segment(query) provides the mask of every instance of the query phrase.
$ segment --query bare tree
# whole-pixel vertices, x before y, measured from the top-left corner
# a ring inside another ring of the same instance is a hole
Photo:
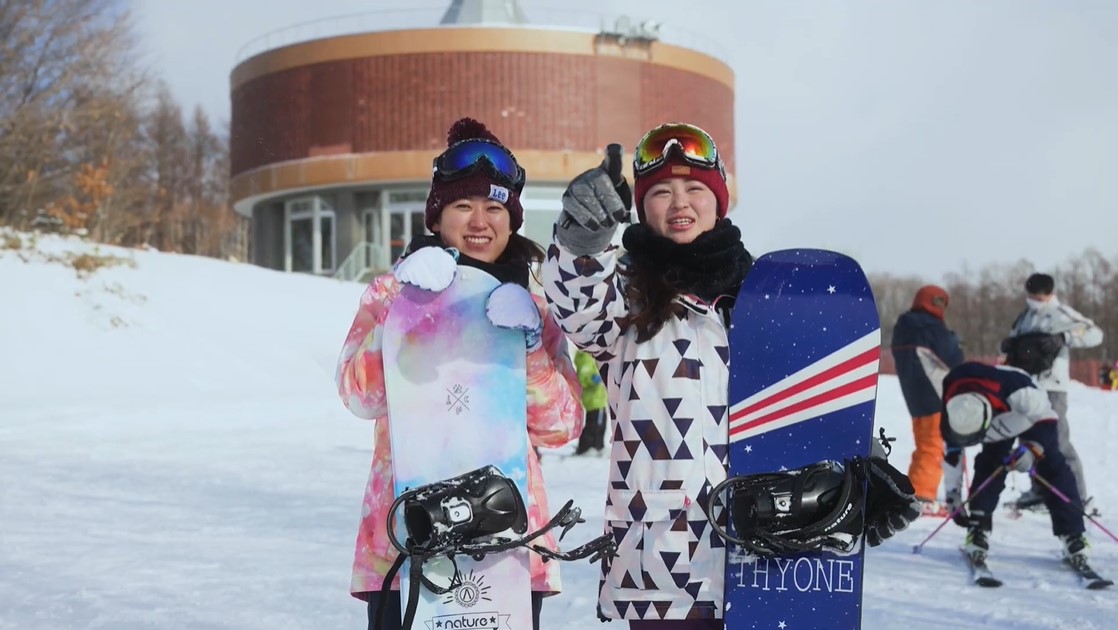
[[[1104,362],[1113,363],[1118,357],[1118,259],[1108,259],[1096,249],[1089,249],[1051,270],[1038,270],[1031,262],[1023,259],[1011,264],[990,264],[977,269],[964,265],[960,271],[947,274],[941,283],[950,295],[946,322],[958,335],[968,358],[990,360],[998,355],[1000,342],[1009,333],[1014,322],[1024,308],[1024,286],[1026,278],[1035,271],[1044,271],[1054,275],[1059,297],[1093,320],[1105,333],[1102,347],[1073,350],[1073,377],[1088,383],[1096,382],[1098,367]],[[883,345],[888,347],[895,318],[906,309],[917,288],[928,281],[916,277],[898,278],[883,273],[869,276],[882,321]]]
[[[77,191],[77,175],[90,169],[102,168],[108,156],[92,157],[92,148],[77,143],[91,128],[112,123],[113,112],[124,106],[142,77],[132,71],[129,60],[133,44],[129,14],[117,10],[113,0],[0,0],[0,222],[27,228],[52,200],[56,202]]]
[[[160,82],[156,89],[153,105],[147,116],[144,126],[154,186],[151,210],[153,214],[150,223],[152,244],[164,251],[177,251],[182,240],[182,227],[190,212],[189,151],[187,134],[181,109],[166,85]]]
[[[893,328],[899,316],[910,309],[915,295],[919,288],[927,283],[919,277],[913,276],[898,277],[887,274],[869,274],[868,276],[881,320],[883,347],[888,347],[891,342]]]

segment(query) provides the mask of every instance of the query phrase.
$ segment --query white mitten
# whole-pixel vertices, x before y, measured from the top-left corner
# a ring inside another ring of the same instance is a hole
[[[458,251],[453,248],[445,249],[438,247],[423,247],[413,252],[397,262],[393,269],[394,276],[402,283],[409,284],[428,291],[439,292],[447,288],[453,281],[456,276]]]
[[[527,349],[530,352],[540,347],[542,334],[542,322],[539,311],[529,291],[514,283],[504,283],[491,292],[486,302],[486,312],[489,319],[494,325],[501,328],[521,330],[525,332]]]

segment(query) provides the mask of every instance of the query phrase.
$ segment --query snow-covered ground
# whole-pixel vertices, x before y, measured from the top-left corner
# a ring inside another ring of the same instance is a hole
[[[343,409],[333,387],[334,361],[363,288],[357,285],[193,257],[100,247],[126,261],[82,279],[59,258],[90,247],[56,238],[39,238],[35,252],[0,250],[0,630],[108,628],[268,629],[365,628],[365,607],[347,594],[353,545],[370,457],[372,428]],[[939,519],[925,519],[866,555],[864,627],[920,629],[996,627],[1102,629],[1118,626],[1118,591],[1088,592],[1058,562],[1058,547],[1044,515],[1028,514],[1016,522],[999,513],[993,538],[992,565],[1007,585],[997,590],[972,587],[956,549],[963,531],[949,524],[916,556],[911,549],[934,529]],[[1073,434],[1105,523],[1118,518],[1118,496],[1107,455],[1118,447],[1118,395],[1078,386],[1071,391]],[[544,455],[543,467],[554,504],[573,497],[589,521],[567,536],[571,546],[601,531],[607,459],[563,457],[570,447]],[[598,566],[581,563],[563,566],[564,594],[544,602],[544,630],[594,628]],[[892,461],[904,470],[911,450],[909,422],[895,378],[884,377],[879,394],[878,422],[898,438]],[[1088,524],[1094,563],[1102,572],[1118,576],[1118,545]],[[1025,479],[1015,475],[1003,499],[1024,488]]]

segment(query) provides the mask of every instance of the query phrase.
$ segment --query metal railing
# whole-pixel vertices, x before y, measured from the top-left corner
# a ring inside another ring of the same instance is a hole
[[[366,241],[362,241],[356,246],[334,272],[333,277],[340,280],[347,281],[365,282],[373,275],[387,271],[390,265],[388,261],[388,251],[386,247]]]
[[[730,58],[726,49],[706,35],[696,33],[670,24],[656,23],[633,15],[580,11],[559,7],[524,6],[523,11],[529,22],[525,24],[438,24],[448,5],[444,3],[437,6],[427,6],[380,10],[327,17],[295,24],[268,32],[249,41],[238,50],[235,62],[239,63],[253,56],[276,48],[317,39],[365,33],[428,28],[498,27],[521,28],[543,28],[551,30],[568,30],[584,32],[645,33],[665,43],[692,49],[728,63]]]

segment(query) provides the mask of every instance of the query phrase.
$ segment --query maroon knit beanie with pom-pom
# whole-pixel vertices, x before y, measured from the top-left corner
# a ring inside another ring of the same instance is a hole
[[[432,229],[439,219],[443,208],[457,200],[477,196],[497,200],[509,211],[511,232],[516,232],[523,224],[523,210],[520,200],[521,189],[510,189],[483,171],[479,171],[470,176],[452,181],[441,181],[437,173],[433,179],[425,210],[425,224],[428,229]],[[480,138],[504,145],[482,123],[470,118],[462,118],[453,124],[447,133],[447,148],[463,140]]]

